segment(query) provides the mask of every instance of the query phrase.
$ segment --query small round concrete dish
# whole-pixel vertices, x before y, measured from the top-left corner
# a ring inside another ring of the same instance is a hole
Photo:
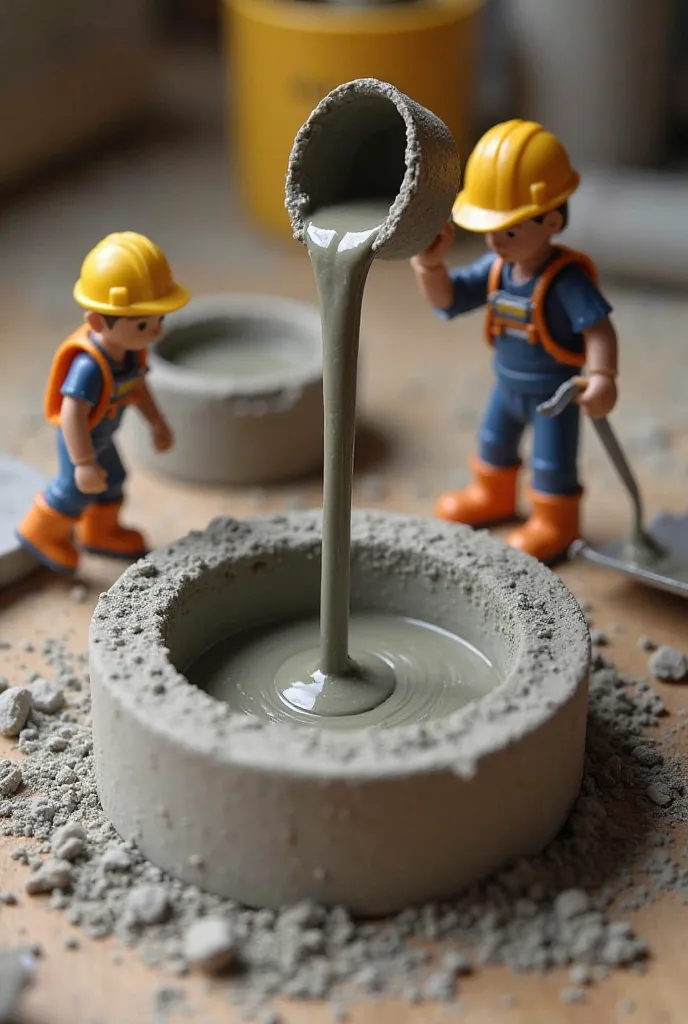
[[[98,602],[90,638],[94,743],[99,794],[106,813],[123,836],[133,836],[150,860],[183,880],[251,906],[274,908],[307,899],[346,907],[358,915],[383,915],[412,904],[445,899],[516,857],[536,853],[558,832],[578,794],[584,755],[590,646],[586,622],[574,598],[552,571],[487,534],[422,518],[373,512],[353,513],[352,592],[353,617],[380,613],[411,618],[453,635],[472,648],[474,665],[490,670],[493,682],[446,714],[427,700],[424,712],[405,723],[400,703],[386,721],[360,715],[360,725],[343,729],[331,718],[299,723],[268,712],[256,701],[240,713],[193,681],[204,653],[232,637],[245,651],[256,628],[316,618],[319,605],[321,516],[303,512],[244,521],[221,519],[129,568]],[[274,679],[267,673],[257,682],[274,694]],[[250,695],[249,677],[238,678],[238,690]]]
[[[198,298],[170,318],[165,334],[150,354],[150,384],[175,433],[175,445],[169,452],[158,454],[152,449],[147,425],[137,416],[128,416],[125,428],[132,452],[141,464],[165,474],[196,483],[240,485],[260,485],[295,479],[316,470],[322,461],[322,351],[320,317],[316,308],[296,301],[260,295],[235,295]]]
[[[7,587],[27,576],[37,568],[39,563],[25,550],[16,538],[15,530],[19,522],[30,506],[35,495],[45,487],[45,481],[38,472],[18,460],[0,455],[0,587]]]

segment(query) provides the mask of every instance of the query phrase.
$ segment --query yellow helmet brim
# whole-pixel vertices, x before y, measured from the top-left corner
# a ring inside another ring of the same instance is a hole
[[[73,295],[77,303],[85,309],[107,315],[133,317],[159,316],[174,312],[187,304],[190,298],[189,290],[175,283],[171,290],[158,299],[137,303],[127,306],[117,306],[107,303],[100,303],[91,299],[83,292],[80,281],[74,286]]]
[[[490,210],[472,204],[464,198],[463,193],[459,193],[452,210],[452,219],[455,224],[470,232],[485,233],[503,230],[523,221],[542,215],[561,206],[575,191],[579,183],[579,178],[576,173],[568,188],[555,198],[548,201],[546,205],[528,204],[509,211]]]

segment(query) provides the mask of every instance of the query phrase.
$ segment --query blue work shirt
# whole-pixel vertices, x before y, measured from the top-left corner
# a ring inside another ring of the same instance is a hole
[[[141,371],[137,352],[127,352],[124,359],[119,363],[112,360],[91,335],[90,339],[98,348],[109,364],[113,375],[113,392],[110,398],[110,405],[104,417],[91,431],[91,438],[95,444],[101,444],[111,438],[119,427],[126,405],[126,400],[141,378]],[[96,360],[86,352],[81,352],[74,358],[61,389],[61,395],[83,400],[94,406],[99,402],[104,384],[102,371]]]
[[[551,335],[558,345],[576,354],[584,354],[583,332],[604,320],[611,313],[611,307],[585,271],[578,264],[569,264],[560,271],[548,287],[544,301],[544,317]],[[558,384],[569,378],[575,370],[560,362],[546,350],[541,343],[532,344],[525,338],[506,329],[495,341],[494,366],[499,379],[507,386],[516,391],[547,394],[553,392]],[[454,291],[453,301],[449,309],[436,311],[441,318],[449,319],[487,304],[489,272],[497,255],[489,251],[467,266],[454,268],[450,273]],[[503,263],[499,292],[522,299],[530,299],[538,279],[537,275],[521,284],[512,280],[513,264]]]

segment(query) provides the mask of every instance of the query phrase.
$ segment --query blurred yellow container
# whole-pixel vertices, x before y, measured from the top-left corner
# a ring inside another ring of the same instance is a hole
[[[289,219],[284,208],[284,185],[288,159],[296,133],[319,100],[339,84],[361,77],[373,77],[389,82],[445,120],[464,154],[472,115],[481,0],[421,0],[417,3],[360,8],[289,0],[224,0],[233,147],[240,183],[252,216],[267,229],[290,234]]]

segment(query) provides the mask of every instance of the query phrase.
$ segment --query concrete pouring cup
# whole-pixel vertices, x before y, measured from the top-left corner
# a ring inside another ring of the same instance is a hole
[[[358,199],[392,197],[389,214],[374,244],[375,257],[392,260],[409,258],[429,247],[449,218],[459,186],[460,164],[457,148],[449,129],[436,116],[389,84],[366,77],[338,86],[321,101],[298,132],[289,161],[286,183],[286,204],[295,238],[305,243],[306,218],[316,209]]]

